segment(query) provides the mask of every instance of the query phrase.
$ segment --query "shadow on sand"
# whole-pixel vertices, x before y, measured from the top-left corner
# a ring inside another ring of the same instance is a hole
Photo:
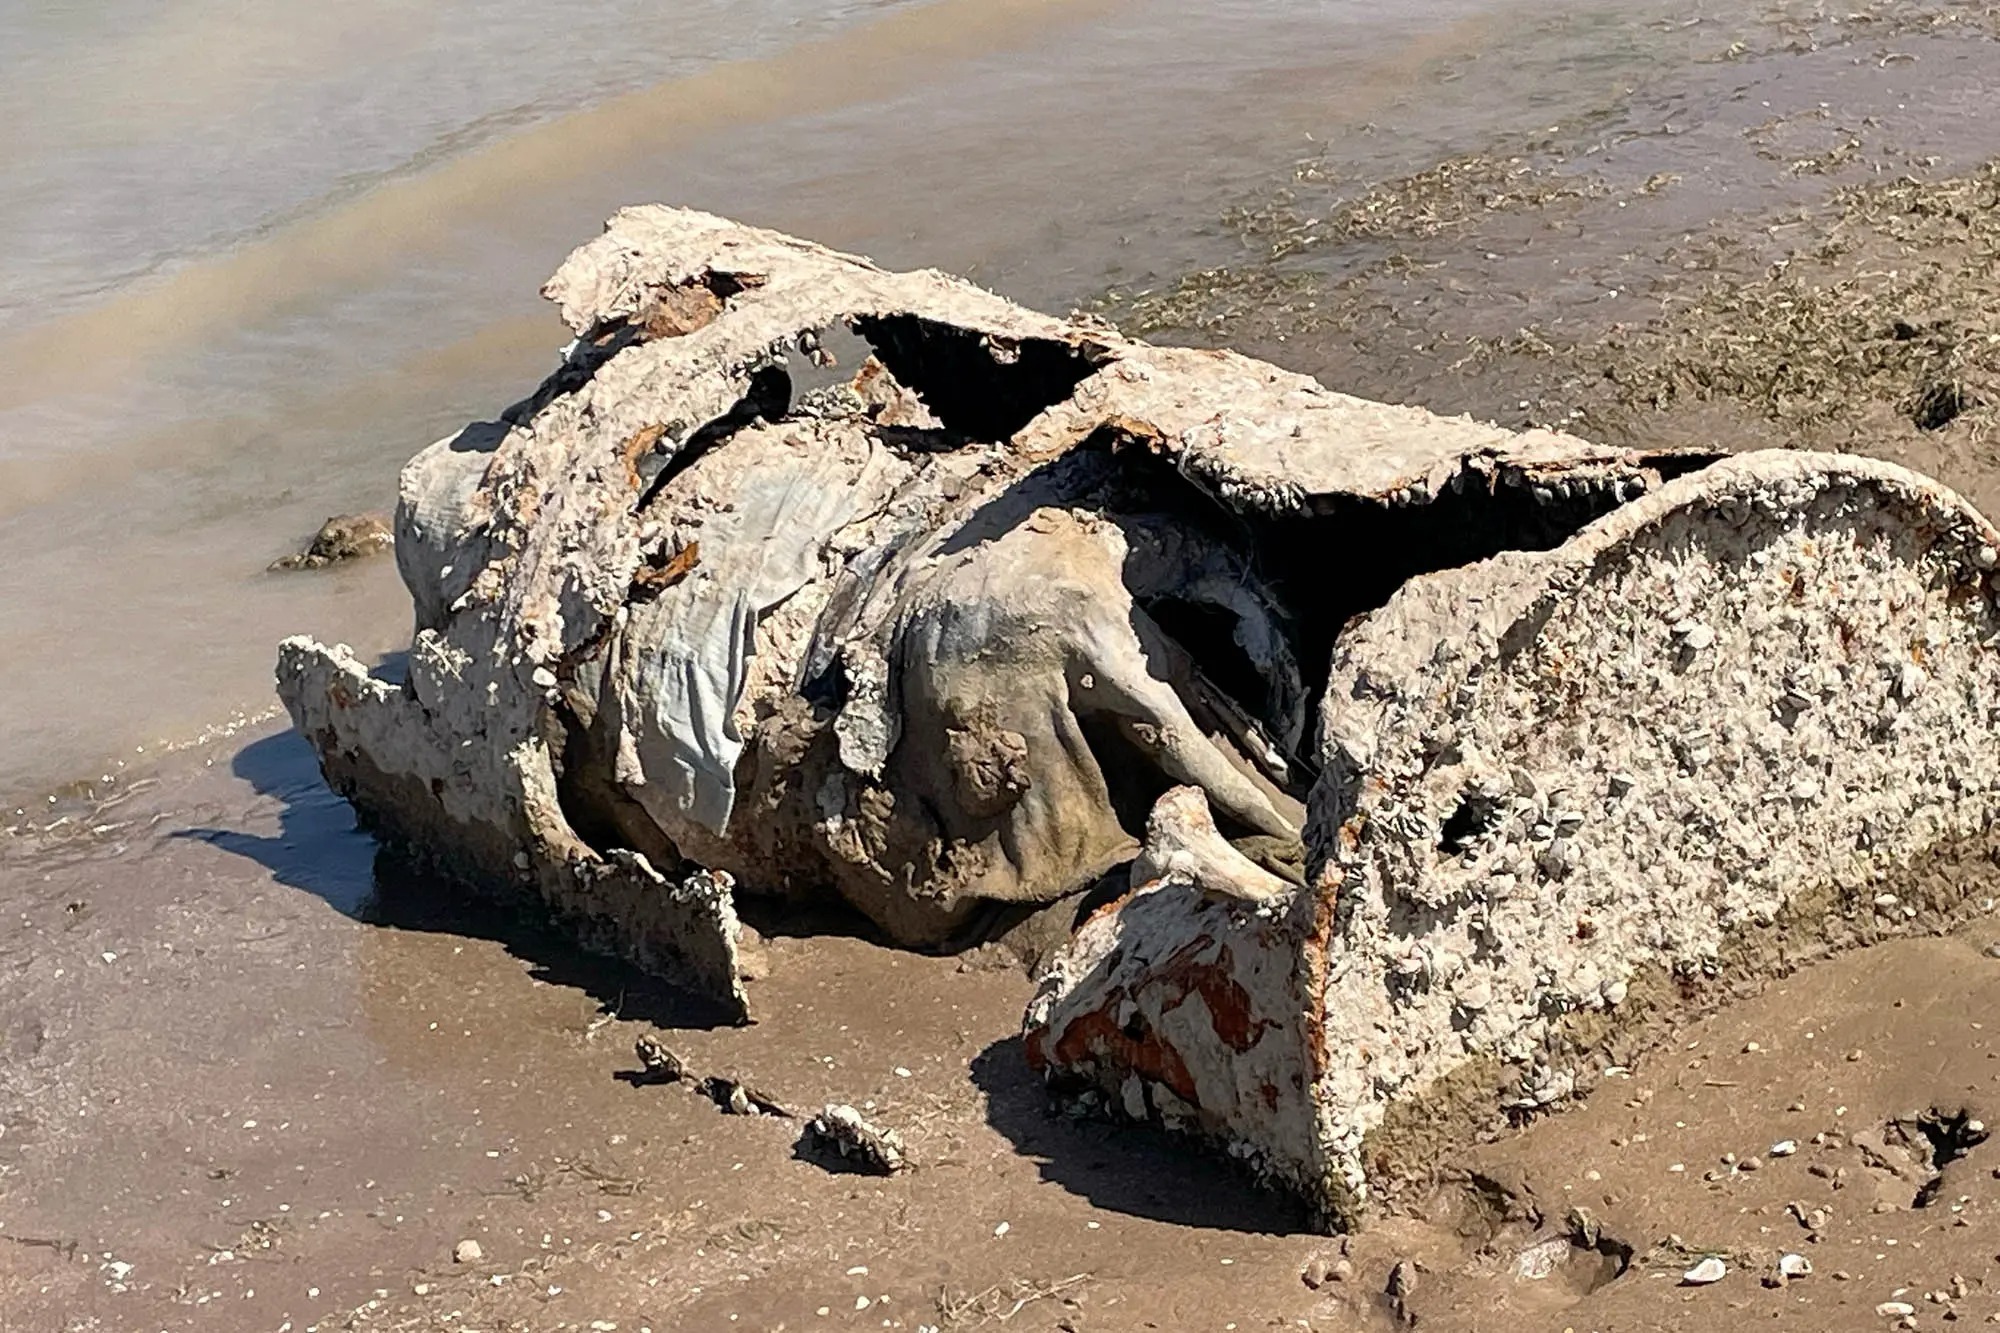
[[[325,784],[310,744],[294,729],[243,746],[232,759],[232,772],[260,793],[280,801],[279,832],[268,837],[216,826],[184,829],[171,836],[202,841],[262,865],[282,884],[320,898],[345,916],[383,929],[426,932],[495,940],[529,965],[536,979],[585,992],[606,1012],[665,1028],[704,1029],[734,1025],[715,1007],[617,958],[585,951],[523,907],[478,898],[384,847],[357,825],[351,806]]]
[[[987,1096],[987,1122],[1014,1145],[1016,1153],[1036,1161],[1043,1179],[1085,1199],[1100,1209],[1178,1225],[1256,1234],[1294,1234],[1312,1230],[1304,1205],[1266,1188],[1208,1152],[1153,1128],[1069,1117],[1055,1111],[1039,1077],[1027,1065],[1019,1036],[988,1045],[972,1062],[971,1079]]]
[[[726,1014],[620,960],[583,950],[531,912],[475,898],[385,849],[357,825],[351,807],[325,784],[308,742],[291,730],[248,744],[233,757],[232,771],[256,790],[281,802],[278,833],[269,837],[220,827],[186,829],[172,835],[201,841],[262,864],[280,883],[322,899],[343,915],[382,929],[430,932],[495,940],[528,964],[535,978],[584,992],[606,1012],[669,1029],[708,1029],[729,1025]],[[1054,1111],[1039,1078],[1027,1067],[1018,1036],[988,1045],[971,1063],[970,1079],[986,1096],[986,1119],[1022,1156],[1035,1161],[1043,1179],[1110,1211],[1186,1226],[1250,1233],[1285,1234],[1310,1229],[1304,1207],[1259,1185],[1228,1164],[1154,1129],[1067,1118]],[[771,935],[875,934],[843,909],[807,914],[767,906],[753,914]]]

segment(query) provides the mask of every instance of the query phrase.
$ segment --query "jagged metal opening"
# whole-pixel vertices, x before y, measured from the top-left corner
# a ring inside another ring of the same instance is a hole
[[[1065,400],[1102,362],[1090,350],[1052,339],[1012,340],[907,314],[859,317],[852,324],[898,381],[916,393],[946,427],[978,440],[1006,440],[1046,409]]]
[[[1300,628],[1299,658],[1315,674],[1311,684],[1315,702],[1322,689],[1337,636],[1353,619],[1381,607],[1411,578],[1484,561],[1505,551],[1550,551],[1636,495],[1613,485],[1565,484],[1561,490],[1520,477],[1503,475],[1492,480],[1462,471],[1428,503],[1397,503],[1343,496],[1323,499],[1308,513],[1271,522],[1260,529],[1257,549],[1261,566],[1297,612]]]
[[[674,478],[682,474],[705,454],[743,428],[758,421],[775,422],[784,419],[790,411],[793,399],[793,382],[785,366],[775,364],[759,368],[750,375],[742,397],[723,415],[700,426],[670,453],[653,447],[633,465],[642,485],[641,497],[636,507],[642,512]]]
[[[1490,794],[1468,790],[1440,828],[1439,850],[1446,855],[1462,855],[1493,829],[1503,813],[1502,803]]]
[[[1352,496],[1316,497],[1296,514],[1268,516],[1227,509],[1204,496],[1190,509],[1195,487],[1153,453],[1113,430],[1103,430],[1089,442],[1135,464],[1135,477],[1157,494],[1159,506],[1228,533],[1225,539],[1248,554],[1257,577],[1278,599],[1291,653],[1303,676],[1306,718],[1316,717],[1338,636],[1356,618],[1381,607],[1412,578],[1476,563],[1506,551],[1551,550],[1644,491],[1630,481],[1577,477],[1562,480],[1506,471],[1491,475],[1470,469],[1460,472],[1428,502],[1398,503]],[[1275,743],[1284,728],[1268,695],[1269,672],[1245,653],[1236,636],[1236,619],[1226,608],[1167,595],[1142,600],[1142,607],[1193,660],[1201,677],[1262,726]],[[1266,773],[1285,794],[1302,800],[1315,777],[1310,734],[1289,748],[1274,744],[1287,776]],[[1691,452],[1647,458],[1653,487],[1710,465],[1724,454]],[[1479,810],[1466,806],[1463,837],[1476,837]]]
[[[1141,599],[1140,606],[1164,632],[1190,653],[1210,683],[1260,717],[1271,717],[1271,682],[1260,665],[1252,660],[1237,638],[1239,617],[1224,607],[1175,595]]]

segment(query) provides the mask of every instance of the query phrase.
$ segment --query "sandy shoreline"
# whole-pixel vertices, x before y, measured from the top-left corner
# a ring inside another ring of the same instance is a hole
[[[1578,1108],[1446,1163],[1430,1206],[1345,1241],[1306,1233],[1298,1208],[1158,1138],[1050,1116],[1016,1049],[1028,981],[999,956],[915,957],[840,931],[776,935],[751,1029],[706,1029],[671,991],[512,921],[451,904],[377,856],[293,735],[261,716],[115,780],[35,795],[0,841],[0,906],[17,924],[0,948],[10,979],[0,1018],[0,1327],[74,1330],[1014,1328],[1053,1330],[1393,1327],[1390,1271],[1416,1275],[1404,1304],[1426,1327],[1464,1329],[1878,1329],[1883,1302],[1909,1302],[1922,1328],[2000,1316],[2000,1273],[1987,1216],[2000,1205],[2000,1151],[1922,1128],[1997,1117],[2000,922],[1984,919],[1951,939],[1899,941],[1809,969],[1698,1024]],[[1241,262],[1113,297],[1106,309],[1167,339],[1229,341],[1353,391],[1614,439],[1832,445],[1909,462],[2000,510],[2000,464],[1987,441],[2000,369],[1988,323],[1999,280],[1979,171],[2000,149],[1987,109],[2000,65],[1983,10],[1933,29],[1899,18],[1836,33],[1823,22],[1725,30],[1597,123],[1550,139],[1499,142],[1372,180],[1321,180],[1310,163],[1229,214]],[[904,1131],[919,1169],[883,1182],[795,1158],[797,1124],[725,1115],[690,1092],[623,1081],[640,1032],[658,1032],[695,1066],[744,1078],[801,1105],[847,1100]],[[1785,358],[1781,300],[1828,357],[1815,411],[1772,368]],[[1535,1277],[1524,1257],[1582,1224],[1599,1239]],[[1711,1253],[1731,1269],[1715,1287],[1682,1288],[1680,1272]],[[1810,1279],[1765,1285],[1785,1252],[1810,1258]],[[1947,420],[1924,408],[1937,383],[1962,386]]]
[[[456,907],[382,869],[295,737],[269,729],[133,799],[122,840],[0,851],[12,932],[0,1166],[0,1309],[21,1328],[434,1329],[1020,1327],[1047,1329],[1389,1327],[1388,1272],[1400,1262],[1422,1266],[1409,1308],[1442,1328],[1714,1328],[1719,1310],[1781,1328],[1879,1327],[1872,1308],[1899,1291],[1967,1291],[1944,1304],[1975,1322],[2000,1308],[1984,1214],[2000,1204],[1986,1149],[1932,1166],[1893,1144],[1924,1114],[1995,1115],[1995,1036],[1981,1018],[2000,998],[1990,919],[1952,939],[1900,941],[1813,968],[1692,1028],[1578,1109],[1462,1157],[1425,1210],[1344,1240],[1308,1233],[1301,1211],[1214,1163],[1144,1133],[1051,1117],[1014,1035],[1029,983],[1002,959],[914,957],[843,934],[774,938],[754,1028],[704,1028],[671,991],[508,920]],[[694,1067],[731,1074],[796,1105],[848,1100],[904,1132],[918,1169],[891,1180],[837,1173],[796,1155],[796,1122],[729,1116],[682,1088],[632,1085],[632,1038],[656,1031]],[[1570,1227],[1576,1208],[1594,1220],[1601,1259],[1586,1263],[1566,1240],[1549,1278],[1522,1280],[1521,1257]],[[1680,1270],[1715,1252],[1735,1275],[1699,1294],[1675,1285]],[[1811,1282],[1770,1289],[1757,1278],[1794,1250],[1816,1265]],[[479,1241],[481,1260],[453,1262],[462,1239]]]

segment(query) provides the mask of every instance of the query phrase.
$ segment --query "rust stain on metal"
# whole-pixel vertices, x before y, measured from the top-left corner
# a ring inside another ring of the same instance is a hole
[[[1120,1028],[1109,1013],[1101,1008],[1080,1016],[1068,1024],[1056,1041],[1052,1054],[1055,1066],[1073,1068],[1094,1059],[1108,1061],[1113,1067],[1128,1069],[1149,1080],[1162,1084],[1191,1106],[1201,1103],[1195,1081],[1179,1053],[1140,1020],[1134,1020],[1140,1034],[1135,1036]],[[1123,992],[1114,992],[1114,1002],[1124,999]]]
[[[653,450],[666,433],[666,426],[656,423],[644,427],[632,433],[620,447],[618,456],[625,469],[628,485],[636,492],[644,487],[644,479],[638,471],[638,461]]]
[[[698,280],[684,284],[659,288],[653,302],[633,323],[648,339],[683,336],[707,326],[724,310],[724,301],[710,286]]]
[[[698,566],[700,559],[700,541],[691,541],[676,552],[662,565],[644,565],[633,577],[634,596],[655,595],[678,583]]]
[[[1190,993],[1198,994],[1210,1012],[1212,1026],[1218,1038],[1239,1054],[1252,1048],[1275,1024],[1273,1019],[1253,1015],[1250,995],[1234,977],[1234,960],[1230,949],[1223,945],[1215,962],[1195,962],[1196,956],[1214,946],[1214,941],[1204,935],[1192,941],[1159,966],[1154,978],[1156,988],[1172,997],[1157,1005],[1161,1013],[1181,1004]]]

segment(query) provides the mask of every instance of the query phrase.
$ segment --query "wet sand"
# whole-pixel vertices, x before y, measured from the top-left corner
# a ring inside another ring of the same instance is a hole
[[[0,842],[0,908],[18,923],[0,947],[11,981],[0,1007],[0,1327],[110,1330],[1001,1328],[1063,1330],[1397,1327],[1396,1265],[1403,1316],[1446,1329],[1879,1329],[1883,1302],[1908,1302],[1919,1328],[2000,1316],[2000,1265],[1987,1216],[2000,1205],[2000,1157],[1963,1124],[1996,1121],[2000,923],[1989,916],[1953,939],[1894,942],[1807,969],[1692,1026],[1576,1107],[1444,1163],[1427,1204],[1346,1240],[1309,1234],[1297,1207],[1153,1135],[1051,1116],[1014,1043],[1030,982],[1001,957],[918,958],[828,925],[774,933],[750,1029],[711,1028],[667,988],[450,900],[378,858],[292,736],[261,723],[174,756],[141,779],[82,785],[20,812]],[[2000,46],[1976,23],[1759,21],[1635,29],[1646,78],[1610,81],[1598,116],[1554,133],[1466,127],[1456,96],[1494,52],[1432,52],[1419,63],[1426,91],[1392,154],[1368,158],[1365,117],[1328,136],[1312,165],[1245,183],[1204,238],[1134,278],[1106,306],[1130,321],[1174,291],[1159,337],[1233,341],[1358,392],[1619,438],[1839,445],[1926,466],[1990,509],[2000,507],[2000,466],[1984,439],[1984,403],[1920,427],[1894,374],[1838,386],[1842,411],[1801,414],[1770,397],[1679,388],[1644,402],[1603,385],[1636,364],[1697,366],[1716,283],[1742,297],[1789,271],[1816,285],[1856,277],[1881,255],[1823,243],[1854,223],[1839,191],[1913,175],[1946,190],[2000,150],[1984,108],[2000,82]],[[905,1133],[917,1167],[885,1181],[796,1157],[796,1122],[729,1116],[682,1087],[633,1084],[632,1040],[656,1032],[700,1072],[735,1075],[793,1106],[849,1101]],[[1972,231],[1921,233],[1901,257],[1954,275],[1938,317],[1980,330],[1994,263]],[[403,631],[391,573],[381,564],[337,572],[395,608],[376,628],[385,647]],[[1681,1286],[1681,1273],[1709,1254],[1730,1270],[1714,1286]],[[1313,221],[1336,241],[1279,250],[1288,229]],[[1810,1259],[1811,1277],[1767,1284],[1784,1252]],[[1996,361],[1974,341],[1958,368],[1969,385]],[[1430,139],[1407,128],[1429,116],[1459,129]]]
[[[750,1028],[711,1027],[669,989],[381,867],[295,736],[270,730],[107,811],[102,834],[13,842],[0,856],[10,913],[0,1212],[0,1308],[9,1329],[587,1329],[1026,1328],[1038,1330],[1396,1328],[1390,1270],[1415,1264],[1403,1310],[1440,1329],[1710,1329],[1740,1318],[1778,1329],[1877,1328],[1876,1304],[1909,1296],[1932,1320],[2000,1314],[1988,1214],[2000,1204],[1994,1148],[1980,1143],[1936,1173],[1918,1121],[2000,1116],[1995,920],[1950,939],[1898,941],[1810,969],[1681,1033],[1581,1106],[1445,1164],[1427,1206],[1346,1239],[1311,1234],[1298,1207],[1151,1133],[1054,1117],[1015,1040],[1029,982],[1003,957],[914,957],[838,931],[772,938]],[[685,1086],[640,1084],[632,1040],[656,1033],[696,1071],[736,1077],[790,1107],[848,1101],[905,1135],[915,1166],[889,1179],[843,1172],[800,1150],[797,1120],[729,1115]],[[1683,1288],[1679,1275],[1708,1254],[1723,1255],[1731,1274],[1713,1287]],[[1807,1256],[1812,1277],[1767,1286],[1785,1252]]]

